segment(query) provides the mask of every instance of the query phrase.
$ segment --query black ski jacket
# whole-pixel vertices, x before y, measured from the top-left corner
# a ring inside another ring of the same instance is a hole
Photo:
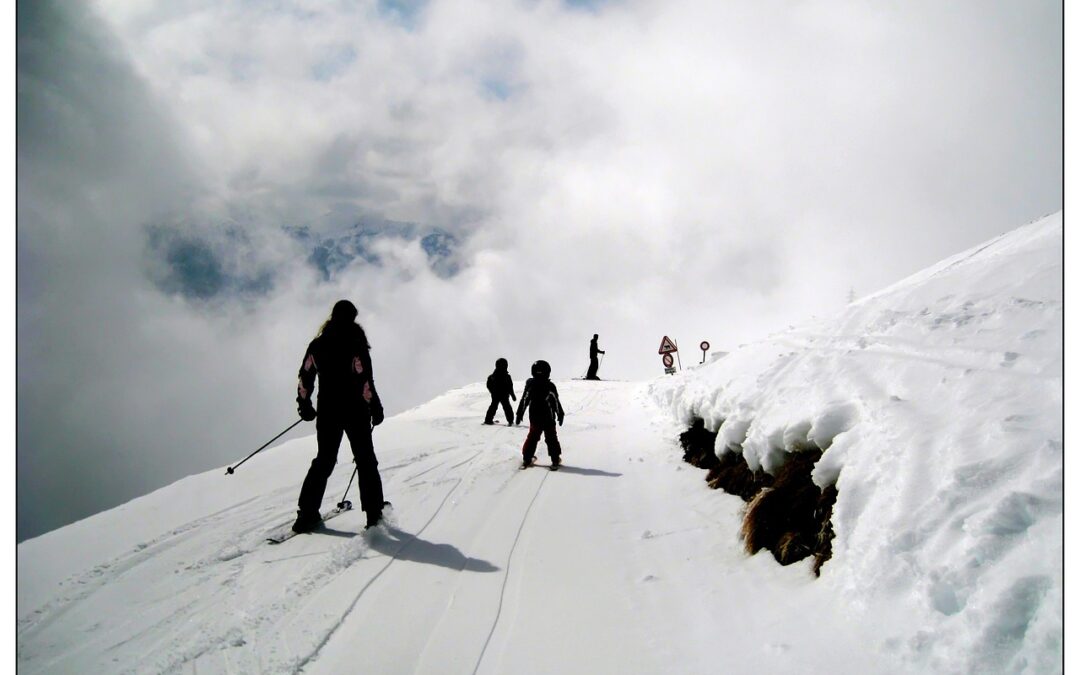
[[[497,400],[501,400],[508,397],[512,397],[516,398],[513,381],[507,370],[496,369],[487,378],[486,385],[493,398]]]
[[[525,409],[528,409],[530,423],[542,426],[551,426],[557,421],[561,424],[565,414],[560,402],[556,386],[550,379],[528,378],[517,408],[517,418],[519,422],[523,418]]]
[[[595,359],[598,354],[605,354],[606,352],[598,348],[598,340],[593,338],[590,342],[590,359]]]
[[[381,423],[383,416],[383,408],[374,383],[370,355],[361,329],[353,323],[342,327],[330,325],[309,344],[300,369],[297,390],[297,403],[302,408],[310,403],[317,375],[319,380],[318,409],[320,413],[355,414],[370,418],[372,423]]]

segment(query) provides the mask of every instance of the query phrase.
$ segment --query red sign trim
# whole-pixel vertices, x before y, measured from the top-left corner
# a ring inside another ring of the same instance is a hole
[[[669,337],[665,335],[662,340],[658,353],[661,354],[666,354],[678,351],[677,347]]]

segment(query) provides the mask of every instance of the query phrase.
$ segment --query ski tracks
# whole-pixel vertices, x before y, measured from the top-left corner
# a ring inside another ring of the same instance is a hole
[[[512,563],[523,530],[535,503],[547,479],[549,474],[544,474],[539,483],[532,499],[525,510],[506,559],[506,564],[499,596],[499,600],[489,632],[472,671],[474,675],[478,672],[483,662],[489,646],[497,628],[501,617],[506,595],[507,583],[510,577]]]
[[[296,670],[313,648],[327,639],[319,626],[327,626],[327,617],[320,617],[297,636],[284,639],[298,646],[295,652],[278,644],[289,619],[309,606],[311,597],[330,588],[369,559],[392,557],[394,552],[372,552],[366,540],[333,530],[276,550],[261,543],[266,531],[282,521],[282,502],[294,498],[294,485],[243,501],[173,529],[62,583],[67,590],[19,621],[17,637],[20,661],[59,670],[82,669],[116,672],[172,672],[205,666],[217,672]],[[436,474],[435,485],[456,481],[445,493],[424,485],[424,491],[443,497],[430,517],[433,521],[468,475],[467,465],[481,455],[481,449],[449,446],[429,452],[383,475],[392,496],[396,490],[407,492],[420,474]],[[336,501],[349,476],[340,470],[326,496]],[[118,615],[109,608],[125,603],[145,609],[134,614]],[[349,529],[359,529],[359,516],[344,514],[336,522]],[[398,548],[410,545],[407,537]],[[264,589],[281,589],[267,595]],[[262,652],[260,643],[272,647]]]
[[[317,658],[320,652],[344,624],[364,595],[375,583],[394,563],[400,553],[416,542],[419,538],[437,518],[451,497],[462,484],[463,478],[458,478],[454,485],[445,495],[432,515],[414,535],[402,539],[397,549],[388,559],[361,587],[338,620],[329,627],[311,653],[297,661],[293,669],[299,671]],[[480,454],[479,452],[468,459],[452,466],[451,469],[459,467],[472,462]],[[372,537],[380,537],[384,534],[377,530],[368,535]]]
[[[511,427],[477,435],[473,416],[439,418],[407,447],[388,448],[385,455],[395,459],[382,470],[386,492],[402,514],[372,533],[357,536],[360,515],[344,514],[318,536],[296,538],[282,549],[262,544],[266,531],[282,523],[282,505],[293,500],[296,486],[281,487],[173,528],[122,555],[62,582],[67,588],[37,610],[20,617],[17,636],[20,664],[46,670],[269,672],[334,670],[352,657],[328,657],[340,648],[355,653],[356,631],[368,635],[368,656],[382,650],[394,672],[411,662],[419,671],[438,672],[455,658],[454,673],[480,669],[513,613],[510,571],[527,528],[528,519],[550,472],[516,470],[524,430]],[[432,592],[426,630],[411,631],[410,602],[399,603],[401,612],[385,631],[371,631],[371,617],[396,604],[386,599],[409,591],[414,581]],[[603,394],[596,388],[571,399],[571,414],[595,407]],[[336,473],[325,499],[336,501],[352,471]],[[399,652],[384,647],[395,640],[393,627],[417,640]],[[125,605],[138,610],[119,616],[111,608]],[[491,622],[460,619],[488,615]]]
[[[25,650],[34,651],[34,642],[56,624],[64,620],[71,611],[92,600],[93,596],[118,584],[122,584],[127,576],[142,573],[144,565],[152,565],[158,563],[171,552],[188,544],[203,530],[252,504],[257,498],[251,498],[175,528],[149,541],[139,543],[130,551],[108,562],[97,565],[86,572],[72,577],[60,584],[71,589],[18,621],[17,636],[21,653]],[[95,622],[83,630],[93,632],[101,627],[101,622]],[[207,564],[204,559],[188,565],[188,570]],[[223,551],[220,555],[226,560],[231,554]]]
[[[345,641],[347,651],[356,653],[356,640],[343,638],[358,621],[365,636],[374,636],[366,619],[386,603],[376,599],[402,591],[394,578],[401,561],[414,568],[414,563],[426,563],[437,569],[452,569],[456,572],[472,568],[490,571],[497,569],[484,560],[469,557],[451,545],[426,540],[424,536],[444,519],[481,476],[488,475],[506,454],[507,444],[503,436],[476,442],[474,435],[474,442],[445,447],[419,456],[437,458],[433,464],[426,466],[404,461],[392,468],[400,470],[386,477],[387,494],[403,508],[401,517],[392,516],[389,524],[364,535],[361,555],[345,562],[342,573],[310,593],[269,633],[291,636],[285,645],[270,660],[276,670],[319,670],[327,652],[334,652],[336,642]],[[434,431],[443,436],[470,438],[462,427],[476,422],[470,418],[437,420]],[[443,495],[426,520],[418,521],[434,493]],[[366,652],[365,662],[370,666],[370,655],[378,650],[385,653],[385,639],[379,639]],[[496,481],[497,491],[505,486],[505,481]],[[445,492],[433,488],[451,484]]]
[[[507,443],[498,441],[484,450],[486,461],[476,463],[456,484],[440,509],[410,538],[404,542],[375,585],[365,585],[318,650],[300,664],[306,672],[341,672],[342,666],[355,660],[357,667],[369,672],[468,673],[478,666],[506,610],[506,592],[510,565],[532,508],[550,472],[516,470],[516,443],[509,462]],[[388,534],[378,534],[379,540],[403,535],[391,527]],[[485,614],[491,617],[490,624],[476,619]]]
[[[396,560],[397,556],[414,542],[440,514],[456,493],[469,471],[453,475],[474,462],[482,453],[473,449],[459,449],[456,458],[442,459],[420,473],[443,469],[433,485],[454,482],[442,495],[424,524],[413,534],[406,534],[388,546],[379,541],[386,531],[400,532],[395,525],[397,519],[392,510],[388,512],[388,524],[360,535],[328,529],[306,541],[308,547],[321,544],[330,536],[347,537],[346,543],[315,553],[316,574],[300,574],[295,580],[289,577],[297,572],[291,567],[283,572],[287,592],[283,602],[274,608],[273,619],[260,618],[246,633],[252,634],[253,652],[260,657],[259,669],[277,672],[297,672],[310,664],[345,622],[348,617]],[[408,492],[408,484],[417,474],[399,478],[393,475],[386,481],[387,495],[393,497]],[[414,503],[407,499],[399,499],[399,504],[407,502],[409,511],[423,513],[425,501]]]

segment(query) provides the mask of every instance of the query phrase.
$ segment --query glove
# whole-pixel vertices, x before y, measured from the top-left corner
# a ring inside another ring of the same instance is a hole
[[[299,401],[298,408],[299,415],[303,421],[311,421],[316,419],[317,413],[310,400],[304,399]]]
[[[384,412],[381,406],[375,406],[371,411],[371,422],[374,427],[380,424],[384,421]]]
[[[515,424],[518,425],[520,425],[522,421],[522,417],[521,415],[517,415],[516,418]]]
[[[560,415],[558,418],[558,422],[559,426],[563,426],[564,416]]]

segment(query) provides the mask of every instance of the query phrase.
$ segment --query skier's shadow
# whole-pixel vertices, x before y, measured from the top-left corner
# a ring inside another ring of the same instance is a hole
[[[562,464],[558,470],[561,473],[568,473],[588,476],[609,477],[621,477],[622,473],[617,473],[609,472],[597,469],[593,469]]]
[[[381,527],[367,538],[371,549],[395,559],[433,565],[461,571],[484,572],[494,572],[500,569],[486,560],[468,557],[453,545],[432,543],[392,526],[387,525],[384,532]]]

